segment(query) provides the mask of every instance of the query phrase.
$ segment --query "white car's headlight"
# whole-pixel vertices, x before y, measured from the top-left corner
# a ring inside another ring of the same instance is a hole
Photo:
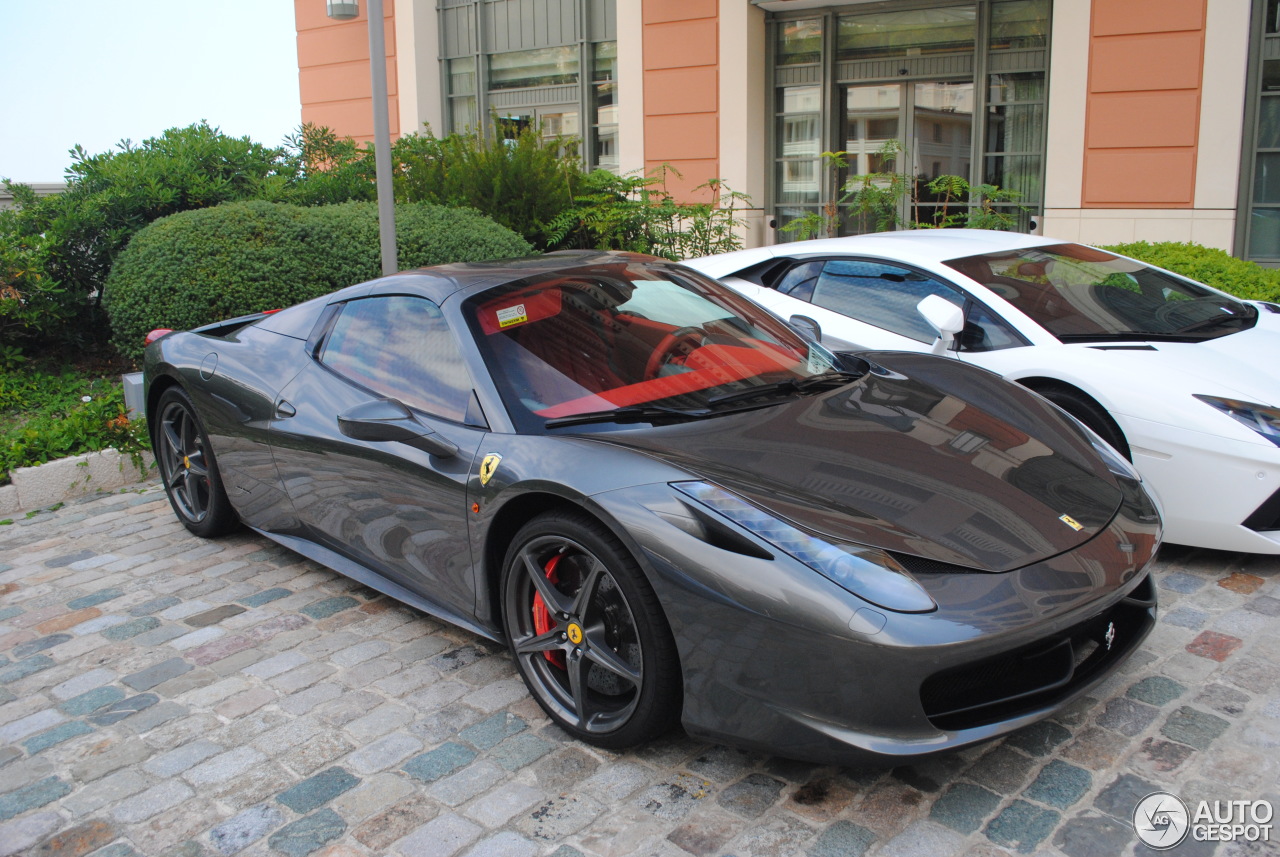
[[[878,549],[856,545],[834,544],[800,530],[729,492],[708,483],[695,481],[671,483],[672,487],[798,560],[860,598],[884,609],[906,613],[931,612],[937,606],[929,594],[890,556]]]
[[[1274,444],[1280,447],[1280,408],[1276,408],[1240,400],[1199,394],[1194,394],[1194,397],[1256,432]]]

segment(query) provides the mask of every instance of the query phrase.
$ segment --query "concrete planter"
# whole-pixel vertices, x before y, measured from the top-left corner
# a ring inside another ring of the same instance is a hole
[[[141,455],[142,469],[136,466],[131,456],[122,454],[113,448],[63,459],[32,467],[19,468],[11,472],[12,484],[0,488],[0,516],[47,506],[65,500],[106,491],[110,491],[148,479],[155,473],[153,456],[148,452]]]

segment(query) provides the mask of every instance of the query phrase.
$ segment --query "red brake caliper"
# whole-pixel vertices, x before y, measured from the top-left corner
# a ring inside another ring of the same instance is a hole
[[[535,593],[532,603],[532,612],[536,635],[542,635],[551,630],[554,624],[549,611],[540,593]],[[563,554],[556,554],[547,563],[545,567],[546,579],[553,584],[558,583],[558,577],[555,570]],[[549,662],[561,669],[565,669],[565,657],[562,651],[548,651],[543,654]]]

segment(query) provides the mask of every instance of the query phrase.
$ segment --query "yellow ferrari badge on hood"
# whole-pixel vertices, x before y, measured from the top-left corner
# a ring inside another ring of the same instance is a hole
[[[1079,524],[1076,520],[1067,514],[1059,515],[1059,519],[1076,531],[1083,529],[1083,525]]]
[[[482,486],[487,485],[495,473],[502,458],[502,456],[496,453],[491,453],[484,456],[479,471],[479,475]]]

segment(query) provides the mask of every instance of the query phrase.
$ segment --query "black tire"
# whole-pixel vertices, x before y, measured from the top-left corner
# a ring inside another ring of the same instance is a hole
[[[1076,388],[1066,385],[1055,384],[1033,387],[1035,391],[1082,422],[1102,438],[1126,459],[1132,461],[1131,451],[1123,432],[1108,412],[1091,397]]]
[[[162,394],[157,406],[153,437],[155,456],[168,498],[177,517],[190,532],[205,539],[227,534],[238,527],[238,519],[223,487],[213,450],[190,398],[181,388],[171,387]]]
[[[656,596],[632,556],[608,529],[589,516],[571,511],[548,512],[529,521],[513,538],[504,563],[501,585],[503,618],[510,651],[530,692],[556,724],[583,742],[610,749],[623,749],[646,741],[669,729],[678,717],[681,699],[680,669],[674,641]],[[540,631],[537,613],[539,601],[545,608]]]

